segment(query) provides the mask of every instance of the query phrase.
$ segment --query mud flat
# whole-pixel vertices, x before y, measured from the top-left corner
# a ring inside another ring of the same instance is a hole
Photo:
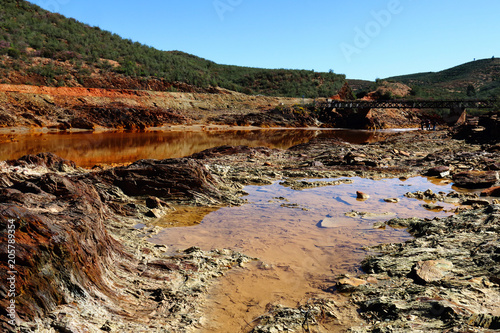
[[[14,161],[2,162],[0,175],[1,249],[4,258],[8,252],[8,222],[14,220],[16,261],[16,322],[21,331],[63,331],[67,332],[106,331],[186,332],[205,329],[208,318],[201,305],[206,304],[207,288],[228,270],[250,262],[252,258],[231,250],[202,251],[194,245],[173,257],[166,248],[147,241],[161,229],[152,225],[152,221],[173,211],[176,207],[216,207],[244,203],[243,185],[268,184],[280,179],[359,177],[407,177],[428,174],[463,187],[491,189],[484,194],[495,195],[500,159],[500,149],[493,143],[473,144],[451,139],[447,131],[390,134],[385,141],[361,145],[330,139],[317,139],[285,150],[227,146],[210,149],[186,158],[159,160],[141,160],[126,166],[89,171],[51,154],[30,155]],[[499,328],[499,205],[494,197],[481,198],[475,189],[468,195],[439,195],[458,199],[460,214],[448,218],[391,220],[386,223],[407,228],[416,238],[403,244],[382,245],[372,250],[380,254],[363,261],[364,274],[359,276],[332,276],[330,290],[347,298],[341,303],[331,299],[313,299],[297,308],[273,304],[248,327],[255,332],[318,330],[331,322],[340,331],[485,331]],[[0,303],[2,330],[13,330],[7,310],[10,301],[6,287],[2,287]],[[6,282],[11,270],[7,261],[1,261],[0,278]],[[423,200],[434,193],[422,192]],[[291,186],[299,186],[301,182],[290,182]]]
[[[447,218],[427,220],[421,219],[408,219],[388,220],[387,225],[406,226],[415,239],[401,244],[385,244],[370,249],[382,254],[365,259],[362,264],[363,270],[368,273],[359,277],[359,285],[355,286],[349,281],[339,282],[339,288],[352,292],[351,297],[354,303],[360,307],[361,316],[369,323],[368,327],[351,329],[356,332],[383,331],[461,332],[466,331],[483,331],[500,329],[500,242],[499,238],[500,226],[500,204],[494,204],[483,208],[464,212]]]

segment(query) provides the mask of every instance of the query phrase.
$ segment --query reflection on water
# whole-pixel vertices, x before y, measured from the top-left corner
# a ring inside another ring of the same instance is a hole
[[[243,270],[239,269],[229,273],[215,289],[209,307],[212,318],[206,329],[210,332],[239,332],[246,322],[251,322],[254,317],[263,314],[267,303],[280,303],[291,307],[314,296],[332,297],[325,290],[332,289],[336,275],[347,273],[358,273],[360,261],[367,255],[362,247],[384,243],[404,241],[410,237],[405,231],[389,228],[382,230],[373,228],[373,223],[378,220],[384,221],[394,217],[426,217],[445,216],[451,213],[426,211],[421,205],[425,202],[404,197],[405,193],[420,190],[451,191],[451,184],[433,183],[422,176],[403,181],[398,179],[378,180],[353,178],[354,183],[297,191],[281,186],[278,182],[269,186],[249,186],[245,188],[250,203],[239,207],[226,207],[206,215],[201,224],[193,227],[164,229],[159,235],[152,239],[153,242],[168,245],[172,252],[195,245],[207,250],[214,248],[230,248],[261,259]],[[380,217],[348,217],[344,214],[353,210],[358,212],[381,213],[391,213]],[[370,194],[370,199],[363,201],[356,200],[356,190]],[[319,222],[327,218],[334,222],[327,228],[321,228]],[[399,198],[400,203],[386,203],[385,198]],[[439,203],[451,210],[455,206]]]
[[[160,159],[182,157],[210,148],[223,145],[236,145],[261,146],[286,149],[294,145],[307,142],[316,137],[323,138],[339,138],[347,142],[356,143],[372,142],[378,139],[378,132],[351,130],[275,130],[269,129],[265,130],[200,131],[159,131],[135,132],[72,133],[32,134],[9,135],[5,134],[0,135],[0,160],[15,159],[27,154],[36,154],[42,152],[52,152],[66,159],[73,160],[81,167],[91,167],[97,164],[129,163],[141,159]]]

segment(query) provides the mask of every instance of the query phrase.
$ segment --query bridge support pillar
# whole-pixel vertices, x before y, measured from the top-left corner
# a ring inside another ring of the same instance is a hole
[[[361,117],[366,118],[366,117],[370,117],[372,116],[371,112],[371,108],[358,108],[358,113]]]
[[[466,121],[466,108],[462,107],[452,107],[448,116],[443,117],[447,124],[451,126],[456,126],[464,124]]]

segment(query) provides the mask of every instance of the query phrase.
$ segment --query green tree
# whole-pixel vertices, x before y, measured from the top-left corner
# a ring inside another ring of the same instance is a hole
[[[468,97],[474,97],[476,96],[476,92],[475,87],[471,84],[470,83],[467,87],[466,93]]]

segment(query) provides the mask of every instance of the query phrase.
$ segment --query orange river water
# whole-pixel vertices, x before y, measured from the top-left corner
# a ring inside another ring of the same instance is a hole
[[[13,130],[0,132],[0,160],[16,159],[28,154],[36,154],[42,152],[51,152],[63,158],[71,160],[81,167],[91,167],[97,164],[123,164],[133,162],[140,159],[160,159],[184,157],[212,147],[224,145],[247,145],[253,147],[260,146],[285,149],[295,145],[307,142],[314,138],[338,138],[351,143],[363,143],[377,141],[382,132],[355,130],[325,129],[278,129],[256,130],[220,130],[210,131],[185,127],[172,130],[152,130],[143,132],[110,131],[95,133],[76,132],[72,133],[59,132],[49,133],[25,133]]]
[[[331,293],[335,288],[335,278],[341,274],[360,274],[360,262],[368,253],[363,247],[392,242],[404,242],[412,237],[404,230],[391,228],[373,229],[375,221],[385,221],[395,217],[412,217],[431,218],[449,216],[455,205],[439,203],[445,208],[441,211],[429,211],[422,207],[425,202],[404,197],[405,193],[420,190],[451,191],[451,184],[435,179],[416,177],[405,180],[395,179],[378,180],[352,178],[353,183],[309,189],[299,191],[284,187],[278,182],[268,186],[246,186],[248,204],[238,207],[226,207],[207,214],[198,225],[189,227],[166,228],[153,238],[152,242],[169,246],[172,254],[195,245],[204,250],[230,248],[259,259],[245,267],[233,269],[212,288],[207,308],[210,317],[201,332],[240,332],[245,330],[255,317],[264,314],[268,303],[291,306],[304,303],[315,296],[336,297]],[[353,211],[374,213],[376,216],[348,217],[344,214]],[[356,191],[361,191],[370,195],[369,200],[361,201],[356,198]],[[386,203],[384,198],[399,198],[400,203]],[[157,221],[157,225],[169,225],[169,217]],[[329,218],[328,228],[321,227],[321,221]]]

